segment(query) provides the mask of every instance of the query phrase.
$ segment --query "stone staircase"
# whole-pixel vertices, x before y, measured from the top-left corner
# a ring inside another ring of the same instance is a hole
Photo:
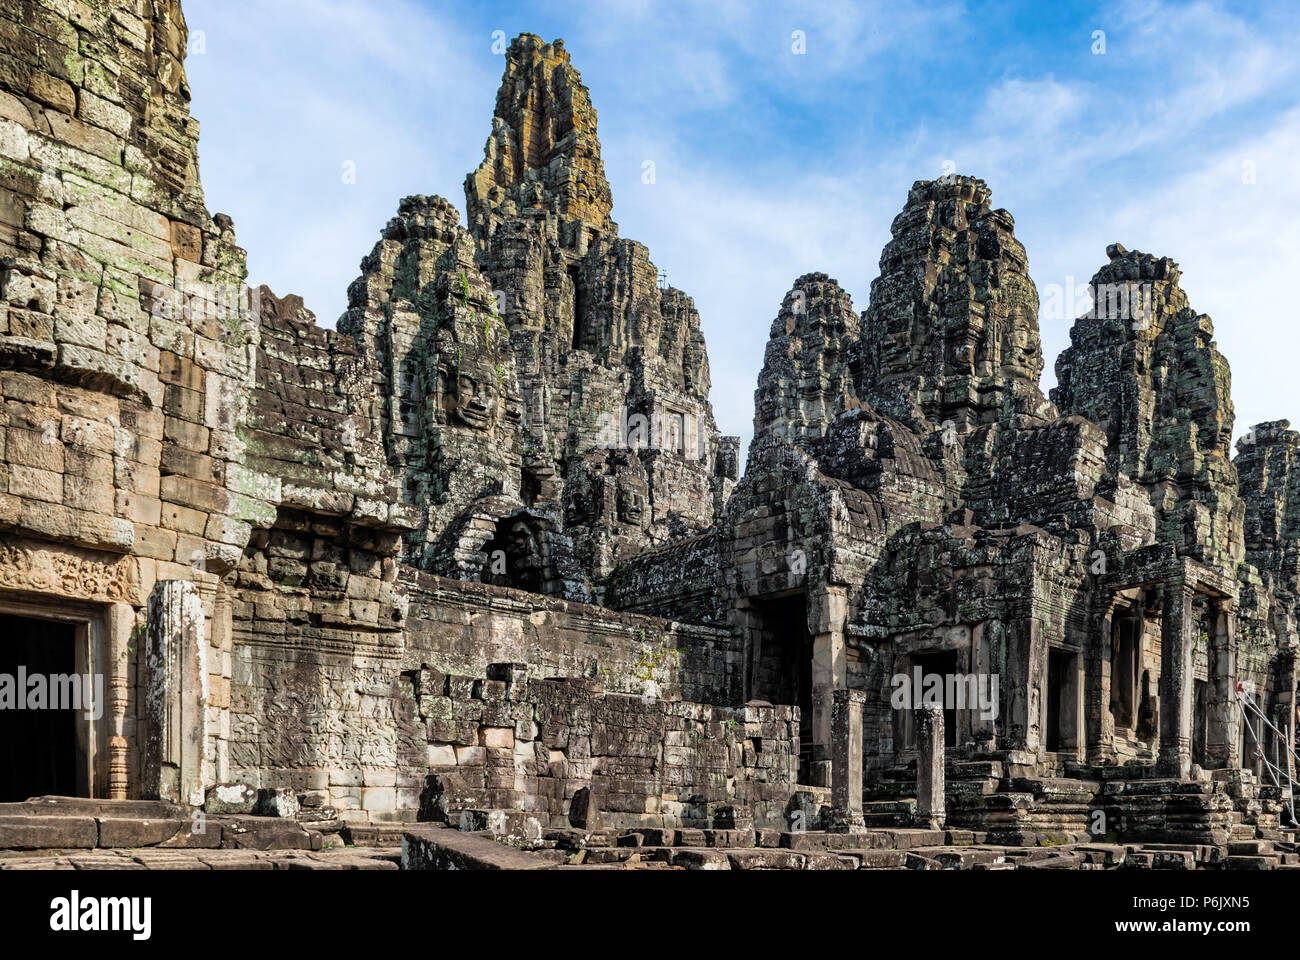
[[[1137,843],[1153,851],[1159,843],[1221,847],[1230,843],[1256,841],[1289,841],[1297,836],[1280,828],[1281,796],[1277,787],[1260,785],[1249,771],[1201,772],[1196,779],[1182,780],[1158,776],[1153,765],[1134,764],[1116,767],[1094,767],[1072,764],[1063,770],[1067,777],[1023,776],[1024,767],[998,759],[950,760],[945,767],[947,825],[986,833],[990,843],[1039,846],[1094,841]],[[915,823],[915,767],[911,765],[887,770],[865,791],[864,816],[869,827],[903,827]]]

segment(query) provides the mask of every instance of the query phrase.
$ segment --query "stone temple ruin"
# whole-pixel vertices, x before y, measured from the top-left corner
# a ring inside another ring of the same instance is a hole
[[[184,63],[188,35],[178,0],[24,0],[0,8],[0,676],[82,676],[95,709],[53,712],[1,702],[0,848],[243,847],[247,836],[318,849],[340,832],[357,846],[405,836],[405,865],[608,863],[727,867],[1283,866],[1298,860],[1287,838],[1289,783],[1274,784],[1260,758],[1284,756],[1295,726],[1300,575],[1300,436],[1283,420],[1255,426],[1233,452],[1230,373],[1207,318],[1188,304],[1173,260],[1111,246],[1046,397],[1036,291],[1012,218],[976,178],[916,182],[895,222],[864,312],[824,273],[797,278],[770,327],[747,464],[712,419],[708,357],[693,299],[662,282],[645,246],[618,235],[590,97],[563,44],[524,34],[511,43],[482,164],[465,179],[467,220],[443,197],[406,197],[362,261],[335,331],[320,326],[300,298],[250,289],[231,219],[205,210]],[[199,837],[184,830],[200,807],[221,826]],[[918,695],[932,675],[966,699]],[[490,835],[524,837],[527,853],[494,843]]]

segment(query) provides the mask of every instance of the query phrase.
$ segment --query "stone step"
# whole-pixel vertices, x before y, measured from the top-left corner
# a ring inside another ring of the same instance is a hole
[[[402,867],[409,870],[533,870],[554,868],[556,864],[505,845],[482,833],[463,833],[457,830],[429,825],[410,828],[403,836],[402,851]],[[604,848],[632,856],[639,856],[634,848]],[[708,851],[726,862],[726,855],[721,851]]]
[[[974,761],[957,761],[947,764],[945,774],[952,779],[981,779],[988,778],[1001,779],[1005,774],[1004,765],[998,761],[976,760]]]
[[[1228,844],[1228,852],[1230,856],[1269,856],[1274,854],[1272,841],[1256,839],[1252,840],[1233,841]]]
[[[344,822],[338,827],[338,832],[344,843],[355,848],[367,848],[400,845],[403,835],[410,829],[421,825],[413,822],[401,822],[362,824],[355,824]],[[312,829],[323,829],[319,825],[313,824]]]
[[[0,816],[83,817],[128,817],[152,819],[178,819],[190,817],[190,808],[164,801],[148,800],[117,800],[59,797],[40,797],[13,803],[0,803]]]
[[[1224,785],[1218,782],[1186,781],[1173,779],[1152,779],[1148,780],[1121,780],[1105,782],[1101,790],[1108,798],[1125,796],[1132,797],[1186,797],[1219,794],[1226,796]]]
[[[92,849],[98,846],[99,829],[95,818],[90,816],[53,816],[0,814],[0,850]]]
[[[1280,858],[1273,856],[1229,856],[1222,861],[1223,868],[1230,870],[1266,870],[1275,869],[1280,866]]]
[[[319,851],[325,847],[324,835],[293,820],[262,817],[159,817],[75,815],[62,811],[55,815],[40,815],[0,813],[0,851],[71,849],[128,849],[149,848],[172,849],[234,849]],[[391,844],[393,839],[385,837],[383,842]],[[129,808],[116,807],[114,813]]]

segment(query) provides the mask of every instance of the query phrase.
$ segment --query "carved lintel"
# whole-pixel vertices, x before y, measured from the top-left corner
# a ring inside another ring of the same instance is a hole
[[[93,552],[71,547],[55,547],[34,541],[19,540],[0,544],[0,588],[43,594],[54,594],[68,598],[96,602],[119,602],[138,604],[137,560],[133,557]]]

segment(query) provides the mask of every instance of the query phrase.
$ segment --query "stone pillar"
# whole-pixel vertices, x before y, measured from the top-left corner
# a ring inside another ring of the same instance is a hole
[[[194,584],[188,581],[159,581],[149,596],[145,655],[147,670],[146,700],[148,725],[144,735],[143,792],[146,799],[163,799],[199,807],[204,802],[203,763],[207,737],[208,672],[202,601]]]
[[[1210,622],[1209,678],[1211,695],[1207,711],[1206,760],[1213,767],[1235,769],[1241,767],[1240,746],[1240,713],[1236,702],[1237,656],[1235,601],[1228,598],[1211,601]],[[1288,726],[1294,726],[1294,721],[1289,718]]]
[[[866,698],[864,690],[837,689],[833,693],[830,715],[832,752],[831,805],[829,830],[833,832],[854,832],[865,828],[862,811],[863,783],[863,741],[862,708]]]
[[[1287,711],[1288,728],[1294,749],[1297,739],[1297,728],[1300,724],[1300,714],[1297,710],[1297,667],[1295,650],[1287,649],[1280,652],[1277,658],[1277,672],[1276,687],[1279,706]],[[1241,720],[1239,714],[1236,718],[1239,729]],[[1238,743],[1241,739],[1239,730]]]
[[[832,709],[834,692],[845,687],[847,674],[844,629],[848,607],[847,595],[842,588],[826,588],[809,598],[808,625],[813,638],[811,690],[814,784],[824,787],[833,776],[826,776],[824,768],[833,758]]]
[[[1000,690],[1007,703],[1004,713],[1006,724],[1004,748],[1023,752],[1033,758],[1037,758],[1042,740],[1040,733],[1046,669],[1047,650],[1042,637],[1042,623],[1037,617],[1010,622],[1007,626],[1006,643],[1007,647],[1006,674],[1001,681]]]
[[[971,736],[978,750],[996,750],[996,731],[999,717],[1002,679],[988,637],[985,623],[981,622],[974,625],[971,631],[971,672],[981,678],[981,683],[992,683],[992,678],[997,677],[999,685],[992,715],[986,717],[980,709],[967,710],[971,729]]]
[[[1192,650],[1193,642],[1192,607],[1195,589],[1181,575],[1165,582],[1161,640],[1161,672],[1159,684],[1160,720],[1159,770],[1162,776],[1186,778],[1190,775],[1193,692]]]
[[[743,640],[742,662],[740,671],[741,679],[739,694],[743,703],[756,698],[758,664],[761,654],[761,642],[758,636],[758,623],[751,607],[750,600],[745,597],[735,597],[729,609],[729,620],[732,626],[738,630]]]
[[[943,709],[938,707],[924,707],[914,712],[917,726],[917,806],[916,817],[918,825],[932,829],[942,828],[946,822],[945,783],[945,726]]]
[[[1115,759],[1114,738],[1114,717],[1111,711],[1112,687],[1112,662],[1114,655],[1114,619],[1117,606],[1113,600],[1106,606],[1099,628],[1099,642],[1094,645],[1094,652],[1087,663],[1085,703],[1086,715],[1086,763],[1097,765],[1113,763]]]
[[[108,641],[108,713],[109,717],[108,766],[108,798],[114,800],[128,799],[129,772],[125,723],[128,704],[128,673],[131,641],[135,626],[135,611],[129,604],[116,603],[110,606]]]

